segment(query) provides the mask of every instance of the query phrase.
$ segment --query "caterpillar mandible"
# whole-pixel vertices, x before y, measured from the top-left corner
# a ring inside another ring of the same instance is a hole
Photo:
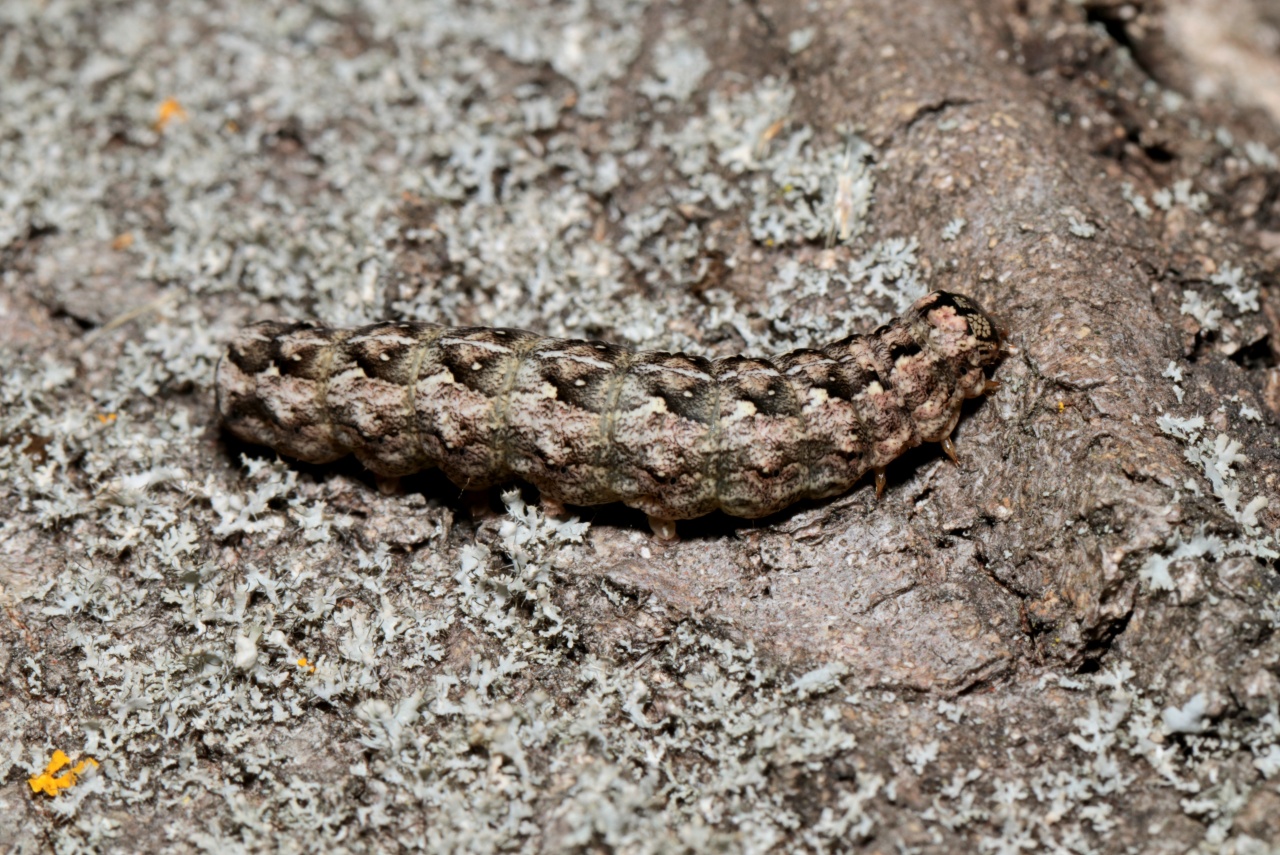
[[[518,477],[534,484],[546,501],[580,506],[620,502],[645,512],[659,537],[675,537],[675,522],[716,511],[750,519],[771,514],[803,498],[820,499],[846,491],[868,471],[875,472],[877,495],[884,489],[884,469],[892,460],[922,442],[937,442],[955,460],[951,437],[964,401],[999,387],[984,372],[1009,351],[996,324],[973,300],[938,290],[869,335],[852,335],[819,349],[799,349],[771,359],[736,356],[713,360],[682,353],[639,351],[599,341],[561,340],[515,329],[453,328],[424,322],[387,322],[340,330],[303,322],[261,322],[239,332],[215,370],[219,413],[233,435],[309,463],[329,462],[351,453],[376,474],[395,477],[436,466],[463,489],[480,489]]]

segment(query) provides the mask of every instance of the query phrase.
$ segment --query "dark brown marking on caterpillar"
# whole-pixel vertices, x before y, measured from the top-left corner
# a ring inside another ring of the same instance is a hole
[[[233,435],[308,462],[328,462],[351,453],[376,474],[395,477],[435,466],[464,489],[479,489],[519,477],[532,483],[552,502],[581,505],[623,502],[661,521],[692,518],[717,510],[748,519],[769,515],[803,498],[823,498],[845,491],[870,470],[879,476],[890,461],[921,442],[943,442],[946,450],[963,401],[990,388],[984,369],[1002,358],[1002,336],[990,318],[968,297],[939,291],[920,299],[908,312],[867,335],[853,335],[819,349],[801,349],[772,359],[733,357],[712,361],[684,353],[638,352],[604,342],[554,339],[519,330],[445,327],[427,323],[380,323],[342,331],[308,323],[262,322],[240,332],[217,367],[218,410]]]

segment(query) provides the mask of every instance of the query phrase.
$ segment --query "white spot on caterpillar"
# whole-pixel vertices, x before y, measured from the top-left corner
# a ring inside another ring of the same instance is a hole
[[[352,337],[349,342],[355,344],[361,344],[369,342],[380,344],[411,346],[417,343],[415,339],[407,336],[392,334],[385,332],[375,334]],[[309,342],[317,345],[324,344],[320,339],[313,342]]]
[[[812,387],[809,391],[808,401],[802,411],[806,414],[821,408],[828,402],[829,398],[828,392],[825,389],[817,387]]]
[[[651,373],[656,372],[667,373],[671,373],[707,382],[710,382],[713,378],[707,373],[695,370],[666,365],[656,365],[644,363],[639,365],[635,366],[634,370],[639,373]]]
[[[757,413],[757,409],[752,402],[744,400],[740,400],[736,402],[734,410],[725,420],[727,422],[733,422],[753,416]]]
[[[669,412],[664,398],[660,396],[654,396],[648,399],[647,405],[636,412],[641,415],[666,414]]]
[[[343,371],[334,374],[331,380],[335,383],[345,382],[357,378],[362,378],[367,376],[363,370],[358,366],[353,366]]]
[[[439,344],[443,346],[448,346],[463,345],[493,352],[506,354],[511,352],[511,348],[492,342],[460,338],[446,337],[440,340]]]
[[[298,348],[307,347],[323,347],[331,343],[324,339],[316,337],[310,338],[297,338],[293,340],[293,345]],[[266,341],[270,341],[270,338],[260,338],[257,340]]]
[[[563,360],[575,362],[604,370],[612,370],[614,367],[611,363],[578,354],[571,353],[564,351],[544,351],[537,354],[539,358],[545,360]]]
[[[810,363],[795,365],[790,368],[785,372],[788,376],[804,372],[809,368],[813,366],[828,365],[834,365],[838,364],[836,361],[828,358],[824,358]]]
[[[457,385],[456,379],[448,369],[443,369],[434,374],[419,378],[418,386],[422,392],[429,392],[438,386]]]

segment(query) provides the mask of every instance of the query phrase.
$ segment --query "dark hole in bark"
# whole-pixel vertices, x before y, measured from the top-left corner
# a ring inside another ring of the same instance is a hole
[[[1134,45],[1126,29],[1125,21],[1118,17],[1115,8],[1107,6],[1094,6],[1086,8],[1086,18],[1089,23],[1101,25],[1113,41],[1132,52]]]
[[[1230,356],[1231,360],[1247,370],[1264,370],[1276,366],[1276,355],[1271,343],[1270,335],[1265,337],[1245,347],[1241,348]]]

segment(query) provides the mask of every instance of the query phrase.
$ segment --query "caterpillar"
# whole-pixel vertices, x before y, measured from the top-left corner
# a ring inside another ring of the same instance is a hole
[[[886,465],[923,442],[937,442],[955,460],[951,437],[964,401],[999,388],[984,371],[1012,350],[991,318],[966,296],[936,290],[869,335],[852,335],[821,348],[796,350],[771,359],[736,356],[713,360],[682,353],[638,351],[600,341],[562,340],[514,329],[455,328],[424,322],[387,322],[341,330],[306,322],[265,321],[245,328],[233,340],[216,368],[217,407],[231,434],[306,462],[325,463],[352,453],[373,473],[390,478],[437,466],[460,488],[471,490],[518,478],[535,485],[551,507],[619,502],[646,512],[658,537],[675,538],[675,522],[717,511],[744,518],[766,517],[801,499],[820,499],[846,491],[867,472],[875,472],[877,496],[884,490]]]

